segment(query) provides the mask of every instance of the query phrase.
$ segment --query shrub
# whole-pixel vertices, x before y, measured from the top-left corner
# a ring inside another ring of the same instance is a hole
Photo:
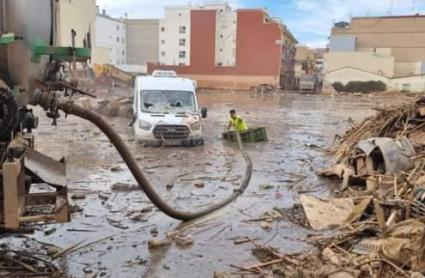
[[[345,86],[340,82],[334,82],[332,85],[334,89],[338,92],[341,92],[345,90]]]
[[[349,81],[345,86],[340,82],[336,82],[332,84],[336,91],[341,92],[341,91],[350,92],[363,92],[361,93],[379,92],[386,91],[386,84],[381,81]]]

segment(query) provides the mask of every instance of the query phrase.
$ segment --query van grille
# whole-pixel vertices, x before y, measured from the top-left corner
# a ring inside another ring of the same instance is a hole
[[[158,125],[154,128],[153,133],[156,139],[163,139],[161,138],[168,139],[185,139],[189,136],[190,132],[190,131],[187,126],[181,125]]]

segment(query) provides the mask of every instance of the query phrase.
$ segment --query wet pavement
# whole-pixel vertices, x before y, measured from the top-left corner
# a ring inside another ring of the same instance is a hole
[[[82,210],[72,214],[72,223],[44,226],[33,236],[38,240],[65,248],[84,241],[81,245],[96,242],[59,259],[59,264],[67,273],[76,277],[91,277],[96,274],[103,277],[211,277],[216,270],[232,270],[229,264],[244,265],[257,262],[251,255],[252,244],[235,245],[232,239],[241,236],[248,236],[259,241],[279,248],[286,253],[298,252],[310,248],[305,239],[310,230],[284,220],[273,222],[271,229],[264,230],[257,221],[248,221],[276,208],[291,208],[301,193],[326,196],[332,193],[332,184],[316,176],[314,172],[332,163],[332,158],[325,150],[337,135],[347,129],[353,120],[360,120],[375,113],[371,108],[408,100],[405,96],[388,94],[332,96],[326,95],[274,94],[258,95],[251,93],[215,92],[201,92],[198,97],[201,105],[209,108],[208,117],[203,124],[205,146],[190,148],[150,148],[137,144],[126,119],[114,118],[109,120],[123,137],[139,163],[164,199],[175,207],[188,211],[200,210],[225,198],[239,186],[245,165],[235,145],[222,141],[221,134],[227,122],[228,111],[233,108],[252,126],[266,126],[269,138],[269,142],[244,145],[253,161],[254,169],[251,182],[245,193],[235,202],[188,227],[183,233],[193,237],[194,243],[189,246],[171,246],[162,250],[149,251],[147,242],[151,239],[164,239],[167,233],[177,229],[182,222],[170,218],[153,208],[146,196],[139,190],[115,190],[131,187],[135,182],[122,160],[106,138],[91,124],[71,116],[66,119],[60,118],[57,128],[50,126],[51,120],[41,116],[40,128],[36,130],[36,149],[56,159],[67,157],[70,195],[85,195],[83,199],[71,201]],[[54,232],[46,236],[44,230],[55,228]],[[194,184],[204,184],[200,188]]]

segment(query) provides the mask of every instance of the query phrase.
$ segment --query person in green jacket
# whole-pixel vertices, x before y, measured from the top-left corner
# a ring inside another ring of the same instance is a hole
[[[230,114],[229,123],[226,129],[226,131],[228,131],[232,128],[236,131],[240,132],[244,132],[248,130],[248,126],[244,120],[240,117],[236,115],[236,112],[233,108],[231,111],[230,109]]]

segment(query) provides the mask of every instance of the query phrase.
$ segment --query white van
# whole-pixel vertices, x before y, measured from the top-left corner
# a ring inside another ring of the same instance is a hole
[[[200,110],[198,105],[196,93],[196,82],[190,79],[177,77],[175,71],[154,71],[152,76],[141,76],[136,78],[134,89],[134,112],[133,125],[137,141],[149,144],[158,145],[188,146],[201,145],[204,143],[202,132],[201,118],[206,118],[207,114],[206,107]]]

